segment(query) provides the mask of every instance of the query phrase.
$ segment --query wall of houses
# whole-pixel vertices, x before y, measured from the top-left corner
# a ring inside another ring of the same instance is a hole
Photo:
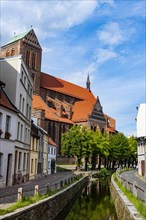
[[[16,113],[5,108],[1,106],[0,111],[0,128],[2,132],[1,136],[0,137],[0,187],[11,186],[13,181],[14,167],[14,151],[15,143],[16,131],[13,127],[13,125],[15,125],[17,121],[17,113]],[[6,117],[9,117],[10,120],[9,121],[8,130],[11,136],[9,138],[5,138],[6,124]]]

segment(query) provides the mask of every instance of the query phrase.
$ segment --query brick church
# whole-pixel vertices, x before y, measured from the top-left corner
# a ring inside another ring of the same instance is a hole
[[[74,124],[82,125],[86,125],[89,129],[98,130],[102,132],[112,133],[116,132],[115,124],[115,120],[109,116],[103,113],[103,110],[100,102],[99,97],[95,97],[92,92],[90,86],[90,80],[88,75],[86,84],[86,88],[81,87],[72,83],[45,73],[41,72],[41,67],[42,49],[40,45],[36,35],[33,29],[29,31],[14,37],[10,42],[1,47],[1,57],[17,56],[21,54],[24,61],[30,73],[33,80],[34,86],[32,108],[32,117],[37,119],[38,125],[47,131],[49,135],[58,146],[58,155],[62,154],[61,153],[61,135],[70,128]]]

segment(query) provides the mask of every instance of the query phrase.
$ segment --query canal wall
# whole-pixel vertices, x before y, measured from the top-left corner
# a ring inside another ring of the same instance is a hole
[[[7,214],[3,216],[0,216],[0,220],[46,220],[51,220],[55,219],[58,215],[67,205],[73,198],[78,192],[80,192],[85,185],[88,181],[88,176],[84,177],[78,181],[72,184],[66,188],[59,192],[54,195],[42,200],[23,208],[21,208],[17,210],[12,213]]]
[[[110,189],[111,195],[114,200],[115,207],[117,215],[119,220],[144,220],[144,219],[136,209],[134,205],[131,203],[120,189],[114,180],[113,175],[112,176],[111,181],[111,185]]]

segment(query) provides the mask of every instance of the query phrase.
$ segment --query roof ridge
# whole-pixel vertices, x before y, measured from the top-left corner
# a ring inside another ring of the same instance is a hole
[[[43,74],[48,75],[60,80],[61,81],[65,81],[63,82],[69,83],[73,85],[81,88],[88,92],[89,92],[87,89],[81,86],[66,80],[62,79],[58,77],[56,77],[52,75],[47,73],[41,72],[41,74]],[[92,93],[92,92],[91,91],[91,93]]]

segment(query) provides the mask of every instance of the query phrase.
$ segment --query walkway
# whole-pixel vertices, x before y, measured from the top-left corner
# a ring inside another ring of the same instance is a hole
[[[17,200],[18,188],[21,187],[23,188],[23,194],[29,196],[33,196],[34,192],[35,185],[39,185],[39,187],[41,194],[45,194],[47,190],[47,184],[54,185],[52,184],[58,183],[61,181],[59,180],[64,180],[68,178],[69,178],[74,175],[74,173],[69,171],[70,172],[60,172],[55,174],[49,175],[46,177],[41,177],[37,179],[29,181],[25,183],[13,186],[12,187],[0,188],[0,208],[8,207],[11,204],[16,202]]]
[[[121,173],[122,178],[126,180],[131,183],[131,188],[134,181],[136,181],[138,188],[138,198],[140,198],[143,202],[144,200],[144,190],[146,190],[146,181],[138,176],[137,173],[137,171],[133,170],[131,171],[126,171]],[[132,189],[131,190],[132,192]]]

